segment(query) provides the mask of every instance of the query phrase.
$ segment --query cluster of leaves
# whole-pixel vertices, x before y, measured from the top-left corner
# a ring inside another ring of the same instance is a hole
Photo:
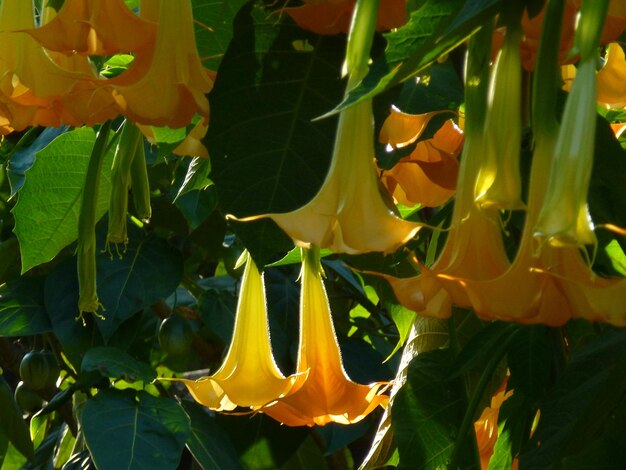
[[[224,214],[239,216],[293,210],[309,200],[318,189],[328,168],[336,124],[334,117],[312,121],[339,105],[345,85],[340,78],[346,37],[320,37],[298,28],[288,17],[255,2],[236,0],[194,0],[198,47],[207,67],[217,71],[207,143],[211,160],[180,159],[169,154],[186,133],[169,129],[154,129],[158,146],[146,146],[154,217],[148,224],[130,224],[128,245],[119,254],[103,251],[97,257],[98,290],[103,316],[78,319],[75,245],[82,188],[95,133],[91,128],[34,129],[8,138],[1,145],[0,209],[0,468],[174,468],[237,469],[353,468],[365,460],[368,469],[390,464],[401,468],[472,468],[478,459],[472,425],[509,369],[514,396],[501,408],[493,468],[509,468],[515,455],[531,469],[558,465],[569,468],[626,462],[620,440],[626,420],[624,367],[626,356],[624,331],[574,321],[562,329],[479,322],[470,312],[458,311],[449,322],[416,319],[416,314],[398,305],[388,286],[378,279],[360,276],[350,269],[400,273],[409,265],[406,249],[392,256],[328,256],[323,261],[334,319],[347,373],[361,383],[396,378],[406,385],[395,392],[379,429],[382,410],[357,425],[306,429],[284,427],[262,415],[228,416],[211,414],[188,398],[183,389],[154,379],[192,370],[215,370],[232,333],[239,274],[234,263],[245,246],[265,271],[272,342],[277,362],[285,374],[293,370],[297,343],[298,265],[292,243],[271,221],[226,224]],[[377,110],[383,118],[391,102],[412,113],[459,107],[463,101],[462,54],[452,52],[447,60],[436,63],[499,10],[500,0],[409,1],[414,11],[407,26],[377,38],[370,75],[341,106],[375,94]],[[43,348],[54,353],[50,373],[58,379],[33,386],[19,365],[30,351]],[[443,237],[424,233],[408,247],[431,262]],[[611,162],[594,173],[595,184],[612,187],[624,170]],[[412,215],[438,226],[450,215],[449,205],[434,214],[421,211]],[[107,211],[111,183],[106,169],[99,198],[99,216]],[[618,152],[611,135],[599,132],[598,154]],[[599,268],[611,273],[620,269],[615,256],[597,256]],[[391,167],[400,155],[380,153],[381,167]],[[98,248],[104,249],[106,217],[98,225]],[[608,208],[596,188],[596,212]],[[427,74],[432,80],[403,81],[417,74]],[[406,342],[403,354],[393,354]]]

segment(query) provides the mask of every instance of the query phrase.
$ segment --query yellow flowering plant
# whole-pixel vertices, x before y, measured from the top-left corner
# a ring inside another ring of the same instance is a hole
[[[621,445],[625,429],[626,287],[626,200],[624,0],[423,0],[0,0],[0,470],[26,468],[291,469],[626,468]]]

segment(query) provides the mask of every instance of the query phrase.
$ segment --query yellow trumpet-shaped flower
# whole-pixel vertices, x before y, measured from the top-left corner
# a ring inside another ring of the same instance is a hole
[[[242,219],[251,220],[261,217],[270,217],[301,247],[317,246],[339,252],[354,254],[374,251],[392,252],[413,237],[419,228],[418,224],[401,219],[391,211],[381,196],[374,160],[373,121],[371,102],[365,101],[341,112],[331,167],[321,188],[315,197],[304,206],[291,212],[279,214],[275,213]]]
[[[219,411],[232,410],[239,406],[257,409],[286,395],[297,388],[306,375],[283,376],[275,362],[272,354],[267,319],[267,313],[263,277],[249,255],[248,257],[238,303],[232,341],[222,365],[213,375],[196,380],[180,379],[173,379],[184,383],[195,400],[206,407]]]
[[[318,248],[308,250],[303,250],[303,262],[301,276],[302,287],[300,301],[300,335],[296,373],[307,377],[303,385],[294,393],[282,398],[262,409],[263,412],[282,423],[291,426],[304,426],[323,425],[333,422],[344,424],[350,424],[362,420],[379,405],[387,404],[388,397],[379,393],[388,384],[379,382],[367,385],[357,384],[349,379],[343,367],[341,356],[334,329],[327,295],[322,280],[322,271]]]
[[[103,86],[110,87],[122,114],[138,123],[177,128],[187,126],[196,112],[208,120],[209,104],[205,95],[212,89],[213,82],[209,71],[203,67],[197,52],[194,29],[191,1],[158,0],[157,4],[153,2],[145,9],[152,15],[158,10],[158,26],[155,47],[139,51],[129,70],[114,78],[107,81]]]
[[[374,128],[372,102],[369,98],[340,112],[331,165],[319,191],[310,202],[291,212],[266,214],[240,219],[246,221],[268,217],[278,224],[294,241],[297,245],[306,248],[313,246],[331,249],[336,252],[355,254],[375,251],[391,253],[413,237],[421,225],[398,218],[388,206],[382,196],[374,158]],[[377,2],[357,2],[348,43],[345,66],[348,76],[347,91],[352,90],[366,74],[368,69],[367,62],[375,28]]]
[[[100,55],[105,56],[123,52],[133,52],[153,44],[156,32],[156,24],[139,17],[129,10],[123,0],[65,0],[57,15],[41,27],[24,30],[45,47],[50,50],[68,53],[77,53],[87,55]],[[46,7],[46,13],[50,13],[51,7]]]

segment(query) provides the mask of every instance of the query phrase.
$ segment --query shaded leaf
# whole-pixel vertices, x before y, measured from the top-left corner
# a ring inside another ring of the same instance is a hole
[[[567,457],[586,451],[591,443],[605,435],[608,430],[607,425],[618,408],[623,406],[626,389],[626,330],[615,330],[599,335],[585,348],[575,355],[553,388],[539,404],[541,417],[529,447],[520,457],[520,468],[539,468],[556,463]]]
[[[212,178],[217,187],[219,202],[223,213],[231,213],[240,216],[288,211],[301,206],[313,197],[324,179],[332,153],[335,128],[335,119],[312,122],[313,118],[333,107],[340,100],[344,85],[338,80],[345,47],[340,38],[318,37],[299,28],[285,15],[271,15],[260,6],[251,2],[239,11],[234,21],[234,35],[220,68],[211,97],[212,103],[211,125],[206,139],[213,166]],[[277,252],[290,250],[292,243],[272,222],[262,221],[248,224],[233,224],[233,228],[254,257],[258,265],[266,265]],[[312,46],[307,52],[293,45],[302,40]]]
[[[97,371],[107,377],[115,379],[123,379],[129,382],[142,381],[148,383],[156,378],[156,372],[147,364],[137,360],[125,352],[115,347],[95,347],[86,352],[81,363],[81,372]]]
[[[230,469],[235,470],[243,468],[239,462],[238,457],[231,443],[222,430],[215,421],[208,413],[206,409],[195,403],[188,401],[183,401],[182,405],[190,420],[191,431],[187,443],[189,449],[196,460],[204,470],[215,470]]]
[[[85,405],[81,420],[87,445],[99,470],[138,469],[156,468],[163,469],[175,469],[179,463],[182,451],[190,433],[189,418],[174,399],[152,396],[142,391],[135,393],[129,390],[108,389],[101,391]]]
[[[68,131],[69,128],[65,126],[54,128],[44,128],[32,143],[14,152],[9,161],[7,168],[7,173],[11,187],[11,196],[14,196],[22,187],[24,183],[26,171],[31,168],[35,160],[36,153],[44,148],[58,136]]]
[[[53,329],[44,306],[44,278],[25,277],[18,280],[0,286],[0,336],[22,336],[46,333]]]
[[[34,453],[33,444],[30,438],[29,430],[18,406],[8,385],[2,376],[0,376],[0,417],[0,433],[7,437],[10,443],[24,456],[30,459],[34,458]]]
[[[444,381],[453,360],[450,350],[445,349],[426,352],[418,355],[411,363],[408,370],[407,383],[397,394],[392,408],[392,422],[394,437],[400,456],[400,464],[398,468],[429,469],[446,468],[451,457],[458,431],[459,424],[463,418],[465,406],[461,391],[456,382]]]

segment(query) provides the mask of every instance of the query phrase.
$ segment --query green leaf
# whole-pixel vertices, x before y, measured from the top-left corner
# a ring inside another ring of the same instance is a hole
[[[229,344],[234,326],[235,315],[237,303],[237,299],[233,292],[223,289],[209,289],[202,294],[198,301],[198,309],[203,321],[211,330],[224,344]]]
[[[501,0],[426,0],[417,10],[413,11],[407,24],[386,35],[388,46],[383,57],[375,60],[369,72],[360,85],[356,87],[335,111],[340,110],[364,99],[371,98],[419,73],[443,55],[458,46],[472,34],[477,31],[484,22],[495,16]]]
[[[209,158],[194,157],[189,164],[185,177],[177,193],[175,200],[187,193],[196,190],[202,190],[213,183],[208,177],[211,169],[211,163]]]
[[[539,400],[545,393],[552,369],[553,349],[546,326],[527,326],[520,329],[511,341],[509,346],[507,358],[510,371],[509,388],[520,391],[531,400]]]
[[[78,229],[78,217],[88,161],[95,139],[95,134],[93,128],[85,127],[60,135],[44,148],[36,153],[35,163],[26,174],[24,185],[20,192],[18,201],[12,211],[15,217],[15,233],[20,243],[22,258],[22,274],[33,267],[51,260],[66,246],[76,240]],[[101,217],[108,208],[110,189],[110,168],[114,149],[110,149],[105,160],[98,203],[97,219]]]
[[[400,464],[398,468],[425,469],[433,469],[446,468],[452,453],[458,430],[459,424],[463,418],[465,410],[461,391],[456,382],[444,381],[452,362],[452,355],[449,349],[425,352],[417,355],[410,365],[408,371],[407,382],[396,396],[392,409],[392,423],[394,434],[394,440],[397,444],[400,456]]]
[[[115,347],[95,347],[86,352],[81,364],[81,372],[97,371],[107,377],[115,379],[123,379],[129,382],[141,381],[148,383],[156,378],[156,372],[147,364],[137,360],[125,352]]]
[[[33,444],[30,438],[29,430],[15,401],[10,388],[2,376],[0,376],[0,416],[3,416],[0,420],[0,434],[4,434],[9,440],[12,445],[24,456],[30,459],[34,458],[34,451]]]
[[[18,280],[0,286],[0,336],[22,336],[40,334],[51,331],[52,327],[44,306],[44,278],[25,277]]]
[[[236,450],[244,467],[248,470],[273,470],[282,467],[297,451],[309,434],[308,430],[304,428],[290,428],[282,425],[270,418],[261,414],[253,416],[224,416],[219,414],[216,418],[217,422],[228,435]]]
[[[196,43],[199,54],[205,67],[213,71],[217,71],[226,49],[233,35],[233,20],[237,12],[248,0],[192,0],[193,12],[196,25]]]
[[[178,466],[183,448],[190,434],[189,419],[177,402],[171,398],[155,397],[143,392],[135,393],[129,390],[106,389],[101,391],[85,405],[81,421],[87,445],[98,469],[103,470],[162,468],[173,469]]]
[[[35,160],[36,153],[46,147],[50,142],[63,133],[67,132],[68,128],[64,126],[56,128],[44,128],[38,136],[27,146],[16,150],[11,156],[7,168],[7,173],[11,188],[11,196],[14,196],[22,188],[25,178],[25,172],[32,167]]]
[[[65,464],[62,468],[62,470],[97,470],[88,450],[84,450],[71,456],[69,460]]]
[[[312,122],[313,118],[333,107],[341,97],[344,85],[339,79],[345,44],[340,38],[315,36],[295,26],[286,15],[271,15],[260,6],[251,2],[239,11],[234,21],[234,35],[220,68],[211,97],[212,103],[211,125],[206,139],[213,164],[212,180],[216,183],[221,212],[241,216],[290,211],[308,202],[319,189],[327,171],[333,147],[336,119]],[[232,226],[259,265],[268,264],[277,252],[290,250],[292,243],[272,222],[262,221]],[[295,46],[299,40],[313,45],[309,52]]]
[[[4,456],[4,460],[2,460],[2,465],[0,466],[0,470],[9,470],[20,469],[27,463],[27,459],[10,443],[9,444],[6,453]]]
[[[133,234],[129,229],[129,243],[122,259],[101,252],[97,257],[97,270],[98,296],[104,308],[104,318],[95,320],[105,341],[109,340],[123,321],[160,299],[168,297],[177,287],[183,275],[183,261],[180,252],[163,239],[153,236],[144,236],[138,230]]]
[[[223,431],[209,414],[206,409],[195,403],[188,401],[183,401],[182,405],[190,420],[191,426],[191,430],[187,445],[195,459],[201,466],[205,470],[217,470],[228,469],[237,470],[243,468],[240,463],[232,444]]]
[[[391,304],[390,302],[388,309],[391,316],[398,330],[399,336],[398,342],[393,350],[386,359],[387,362],[404,344],[407,339],[412,326],[417,316],[417,313],[398,304]]]
[[[498,415],[498,438],[494,446],[493,454],[489,462],[489,469],[493,470],[506,469],[510,469],[514,458],[519,452],[529,434],[532,417],[529,400],[519,390],[515,390],[512,396],[506,399],[500,408]]]
[[[103,339],[95,323],[93,316],[88,315],[84,317],[85,323],[81,322],[77,306],[78,296],[78,286],[76,260],[69,258],[54,268],[46,278],[44,290],[45,305],[51,321],[54,334],[60,342],[66,355],[75,368],[79,369],[83,354],[92,347],[103,345]]]
[[[205,221],[210,214],[216,209],[217,205],[216,192],[212,186],[203,190],[195,190],[184,193],[182,196],[176,198],[175,203],[187,220],[192,230],[196,229],[201,223]]]
[[[626,330],[615,330],[599,335],[576,355],[572,359],[554,387],[539,404],[541,418],[526,452],[520,454],[520,468],[543,468],[553,465],[579,453],[589,451],[589,446],[598,439],[607,437],[609,430],[607,426],[617,409],[623,406],[624,396],[626,392]]]

